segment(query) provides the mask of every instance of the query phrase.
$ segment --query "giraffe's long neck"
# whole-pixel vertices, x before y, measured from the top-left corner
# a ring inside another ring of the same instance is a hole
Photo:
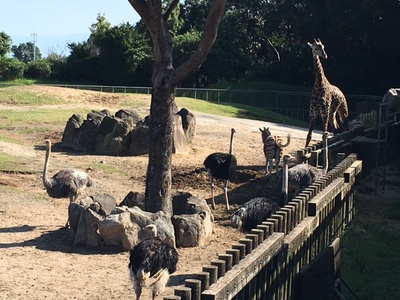
[[[316,75],[315,80],[314,89],[318,89],[322,87],[323,86],[328,85],[330,84],[328,80],[325,76],[322,64],[318,55],[314,54],[313,56],[314,60],[314,64],[315,74]]]

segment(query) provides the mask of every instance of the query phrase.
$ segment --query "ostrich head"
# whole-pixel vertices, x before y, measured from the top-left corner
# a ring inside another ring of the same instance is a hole
[[[314,42],[312,43],[307,42],[307,43],[312,50],[313,56],[316,57],[321,57],[325,59],[328,57],[324,49],[324,46],[320,40],[321,39],[314,39]]]
[[[240,207],[234,214],[232,217],[231,221],[231,225],[232,227],[240,229],[242,223],[242,219],[244,214],[246,210],[246,208],[244,207]]]
[[[157,237],[157,228],[155,224],[150,224],[141,229],[141,234],[145,237],[144,239],[150,238],[154,238]]]

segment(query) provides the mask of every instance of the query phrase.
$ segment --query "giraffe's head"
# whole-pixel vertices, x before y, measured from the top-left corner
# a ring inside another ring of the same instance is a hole
[[[306,42],[312,50],[313,55],[316,56],[323,57],[321,58],[327,59],[327,55],[324,49],[324,46],[320,40],[321,39],[316,40],[315,38],[313,43]]]

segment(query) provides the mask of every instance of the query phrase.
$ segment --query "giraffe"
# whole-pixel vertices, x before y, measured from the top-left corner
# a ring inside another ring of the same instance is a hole
[[[319,56],[327,60],[327,55],[324,49],[324,46],[320,40],[314,39],[313,43],[307,43],[312,50],[316,77],[310,102],[309,119],[309,131],[308,133],[305,147],[307,147],[311,139],[315,121],[319,113],[322,119],[323,131],[328,131],[329,123],[333,129],[334,133],[338,133],[339,126],[336,114],[338,113],[341,121],[347,129],[348,123],[348,108],[346,99],[342,91],[337,87],[331,84],[326,77]]]

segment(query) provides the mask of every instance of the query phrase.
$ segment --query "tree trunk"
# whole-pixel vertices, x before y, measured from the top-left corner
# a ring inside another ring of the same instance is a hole
[[[167,21],[172,11],[179,4],[179,0],[173,0],[163,14],[162,5],[163,1],[159,0],[148,1],[144,0],[128,0],[141,17],[147,28],[151,37],[153,44],[154,63],[153,67],[152,84],[153,88],[150,112],[149,145],[149,161],[146,178],[145,207],[147,211],[155,212],[161,210],[172,215],[171,188],[172,184],[171,171],[173,135],[173,112],[175,105],[175,89],[181,82],[196,71],[205,60],[217,36],[219,23],[223,15],[227,0],[213,0],[205,23],[203,36],[196,50],[188,61],[174,69],[172,60],[173,40],[168,29]]]
[[[161,210],[172,215],[171,188],[172,183],[171,179],[172,147],[173,139],[173,110],[175,98],[174,93],[167,88],[156,88],[153,92],[150,113],[149,148],[149,161],[146,180],[145,205],[146,211],[156,212]]]

